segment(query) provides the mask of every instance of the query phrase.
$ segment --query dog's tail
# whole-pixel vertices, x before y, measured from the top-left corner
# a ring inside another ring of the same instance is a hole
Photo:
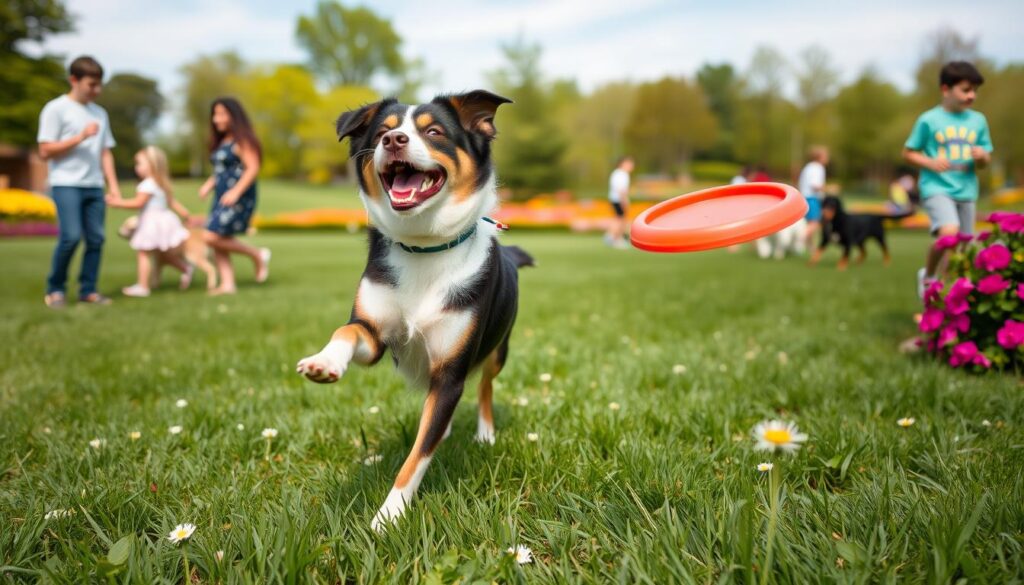
[[[502,245],[501,248],[502,253],[514,263],[517,268],[520,268],[526,266],[535,267],[536,265],[534,258],[518,246],[506,246]]]

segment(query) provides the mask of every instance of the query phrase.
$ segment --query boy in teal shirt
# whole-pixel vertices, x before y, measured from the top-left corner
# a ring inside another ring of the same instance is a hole
[[[971,63],[959,61],[947,63],[940,72],[941,104],[919,116],[904,146],[903,158],[910,163],[921,168],[919,182],[922,204],[930,219],[932,235],[940,237],[960,233],[973,234],[978,186],[976,170],[989,164],[993,148],[986,118],[979,112],[969,109],[976,97],[978,87],[983,84],[984,78]],[[945,257],[946,249],[937,249],[934,242],[927,253],[926,266],[918,271],[918,296],[922,298],[928,282],[936,278],[936,274]]]

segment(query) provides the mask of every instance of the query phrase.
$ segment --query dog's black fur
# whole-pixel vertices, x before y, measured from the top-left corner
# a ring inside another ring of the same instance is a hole
[[[913,211],[895,215],[861,214],[851,214],[846,212],[839,197],[827,196],[822,203],[822,227],[820,243],[812,258],[812,263],[816,263],[827,246],[835,239],[843,250],[839,265],[841,269],[847,266],[851,248],[856,247],[859,251],[858,263],[863,262],[866,257],[865,243],[872,238],[877,240],[882,249],[884,263],[889,264],[890,256],[885,237],[884,221],[888,219],[899,219],[911,215]]]

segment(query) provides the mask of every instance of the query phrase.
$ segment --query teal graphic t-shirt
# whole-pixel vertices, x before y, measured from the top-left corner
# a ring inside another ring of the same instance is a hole
[[[975,201],[978,197],[978,184],[971,148],[976,146],[991,152],[993,148],[985,115],[973,110],[965,110],[961,112],[949,112],[940,105],[920,115],[904,145],[908,149],[921,152],[931,158],[946,158],[951,164],[950,170],[940,173],[927,169],[920,170],[919,187],[922,197],[926,198],[938,194],[944,194],[958,201]]]

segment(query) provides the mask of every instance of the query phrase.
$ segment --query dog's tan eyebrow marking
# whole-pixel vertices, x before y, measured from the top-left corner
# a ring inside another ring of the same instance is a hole
[[[422,129],[427,127],[431,125],[434,121],[433,116],[429,113],[423,113],[416,117],[415,121],[418,128]]]
[[[399,125],[399,118],[397,114],[391,114],[385,118],[382,124],[390,129],[393,129]]]

